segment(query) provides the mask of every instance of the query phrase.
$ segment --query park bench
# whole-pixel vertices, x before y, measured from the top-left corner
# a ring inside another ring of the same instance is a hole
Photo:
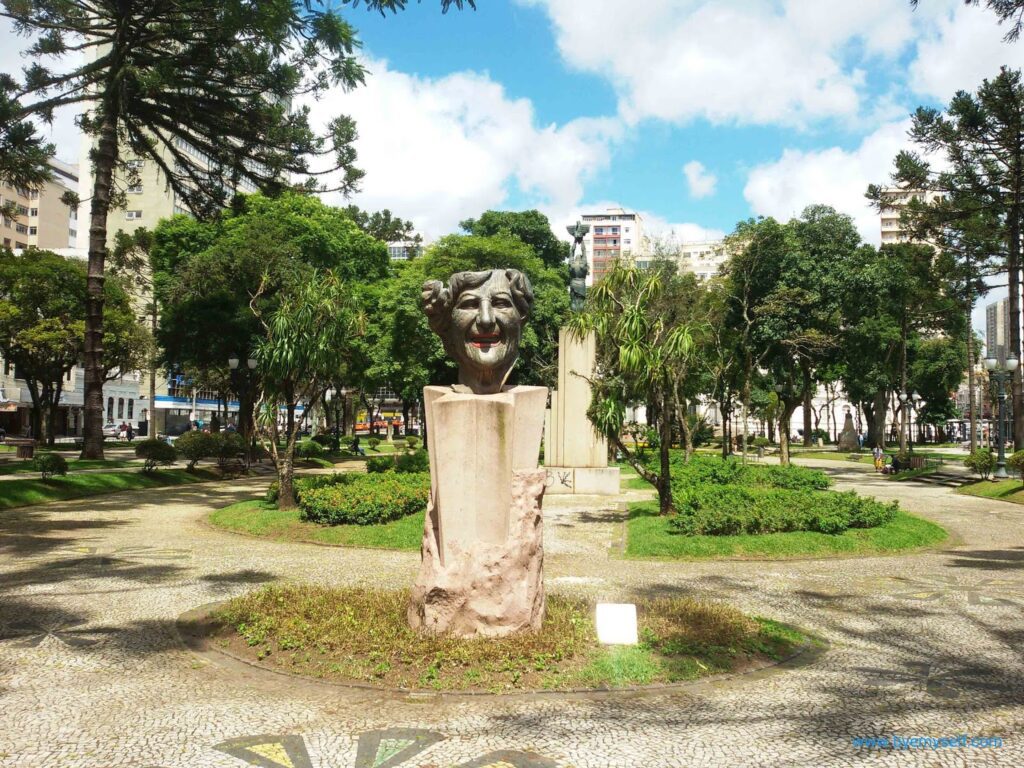
[[[18,459],[32,459],[34,456],[35,441],[30,438],[14,438],[8,437],[4,439],[4,444],[11,446],[16,447],[16,455]]]
[[[244,455],[240,455],[235,457],[222,458],[218,460],[218,466],[224,477],[229,478],[239,477],[247,472],[248,467],[244,459]]]

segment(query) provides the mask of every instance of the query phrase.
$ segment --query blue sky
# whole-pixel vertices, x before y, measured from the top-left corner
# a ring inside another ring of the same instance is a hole
[[[317,116],[347,110],[360,125],[359,151],[368,178],[356,202],[370,208],[389,207],[433,237],[454,230],[459,220],[490,208],[540,207],[551,219],[557,234],[580,213],[616,203],[643,213],[652,230],[688,240],[719,236],[747,216],[766,215],[789,219],[810,203],[827,203],[852,216],[866,242],[879,242],[878,219],[862,199],[867,183],[886,181],[895,153],[907,146],[908,115],[919,105],[942,106],[959,89],[973,89],[1002,65],[1024,67],[1024,44],[1007,44],[993,14],[955,0],[923,0],[916,12],[903,0],[480,0],[478,11],[439,13],[437,2],[426,0],[388,18],[350,7],[343,12],[359,30],[371,75],[365,87],[313,107]]]
[[[957,0],[922,0],[916,11],[904,0],[478,0],[479,9],[440,14],[439,0],[425,0],[389,17],[344,5],[341,10],[359,31],[369,76],[365,85],[351,92],[334,92],[310,106],[314,122],[322,123],[343,112],[357,121],[359,164],[368,174],[354,202],[368,209],[390,208],[431,238],[457,230],[458,222],[490,208],[538,208],[548,215],[557,234],[581,213],[617,204],[643,213],[649,231],[691,240],[720,236],[747,216],[768,215],[789,219],[811,203],[827,203],[852,216],[866,242],[879,242],[878,220],[862,197],[868,183],[886,181],[894,155],[906,146],[907,117],[918,104],[943,105],[959,89],[973,89],[1002,65],[1024,68],[1024,43],[1007,44],[993,14]],[[60,115],[51,133],[62,159],[77,161],[80,147],[69,115]],[[0,72],[20,65],[15,45],[0,47]],[[10,31],[0,24],[0,37],[10,40]]]

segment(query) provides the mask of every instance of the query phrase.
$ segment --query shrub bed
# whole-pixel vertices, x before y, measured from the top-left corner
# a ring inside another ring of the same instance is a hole
[[[827,491],[832,481],[823,471],[791,465],[775,465],[745,464],[734,458],[726,459],[694,456],[686,463],[674,456],[671,471],[674,504],[678,514],[667,521],[671,531],[688,536],[762,534],[807,531],[837,535],[851,528],[868,528],[883,525],[893,520],[899,507],[894,503],[886,504],[850,492],[840,493]]]
[[[429,493],[429,473],[386,473],[374,475],[347,475],[351,479],[341,483],[322,484],[315,487],[303,486],[298,500],[303,520],[329,525],[344,524],[370,525],[388,522],[421,511],[426,505]]]
[[[733,485],[709,485],[685,489],[675,495],[678,514],[668,521],[672,529],[685,535],[720,535],[759,534],[798,531],[812,531],[836,535],[850,528],[870,528],[890,522],[899,510],[896,503],[884,504],[873,499],[860,497],[853,492],[820,492],[774,488],[751,488]]]

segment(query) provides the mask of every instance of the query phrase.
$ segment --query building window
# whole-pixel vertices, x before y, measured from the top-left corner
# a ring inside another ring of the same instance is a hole
[[[118,398],[117,419],[124,419],[124,410],[125,402],[124,398]]]
[[[34,207],[29,209],[29,215],[33,217],[39,216],[38,215],[38,207]]]
[[[131,160],[127,160],[125,164],[128,168],[141,169],[144,165],[145,160],[138,159],[133,159]]]
[[[30,200],[35,200],[39,198],[39,191],[35,189],[34,189],[29,192],[28,196]]]
[[[113,422],[114,397],[108,397],[107,408],[107,422]]]
[[[17,241],[15,243],[15,248],[18,249],[23,249],[27,248],[27,244],[23,242]]]
[[[34,236],[38,234],[38,228],[35,226],[30,226],[29,229],[29,235]]]
[[[134,400],[129,397],[128,402],[127,417],[129,420],[133,419],[134,409]]]
[[[126,220],[142,220],[142,210],[127,210],[126,213]]]
[[[19,234],[28,234],[28,226],[20,223],[17,223],[15,226],[16,232]]]
[[[144,191],[141,183],[139,184],[131,185],[126,189],[127,193],[132,194],[140,194]]]
[[[10,248],[11,244],[11,242],[10,238],[4,238],[3,240],[3,244],[5,248]]]
[[[75,230],[69,230],[69,239],[75,239],[77,236],[77,231]]]
[[[29,213],[29,208],[24,205],[18,204],[17,209],[18,215],[23,216],[27,216]]]

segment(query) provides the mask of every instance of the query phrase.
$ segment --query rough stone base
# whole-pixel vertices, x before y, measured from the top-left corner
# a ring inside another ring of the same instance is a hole
[[[560,467],[550,466],[544,468],[547,473],[547,494],[561,494],[616,495],[620,493],[620,469],[616,467]]]
[[[441,563],[436,527],[436,513],[432,506],[428,506],[423,537],[421,571],[412,591],[407,617],[412,628],[438,634],[451,634],[465,638],[502,636],[525,630],[538,630],[543,619],[545,602],[543,581],[542,501],[545,490],[545,469],[513,471],[512,500],[509,518],[509,536],[504,544],[475,543],[468,549],[457,546],[451,549],[447,562]]]

